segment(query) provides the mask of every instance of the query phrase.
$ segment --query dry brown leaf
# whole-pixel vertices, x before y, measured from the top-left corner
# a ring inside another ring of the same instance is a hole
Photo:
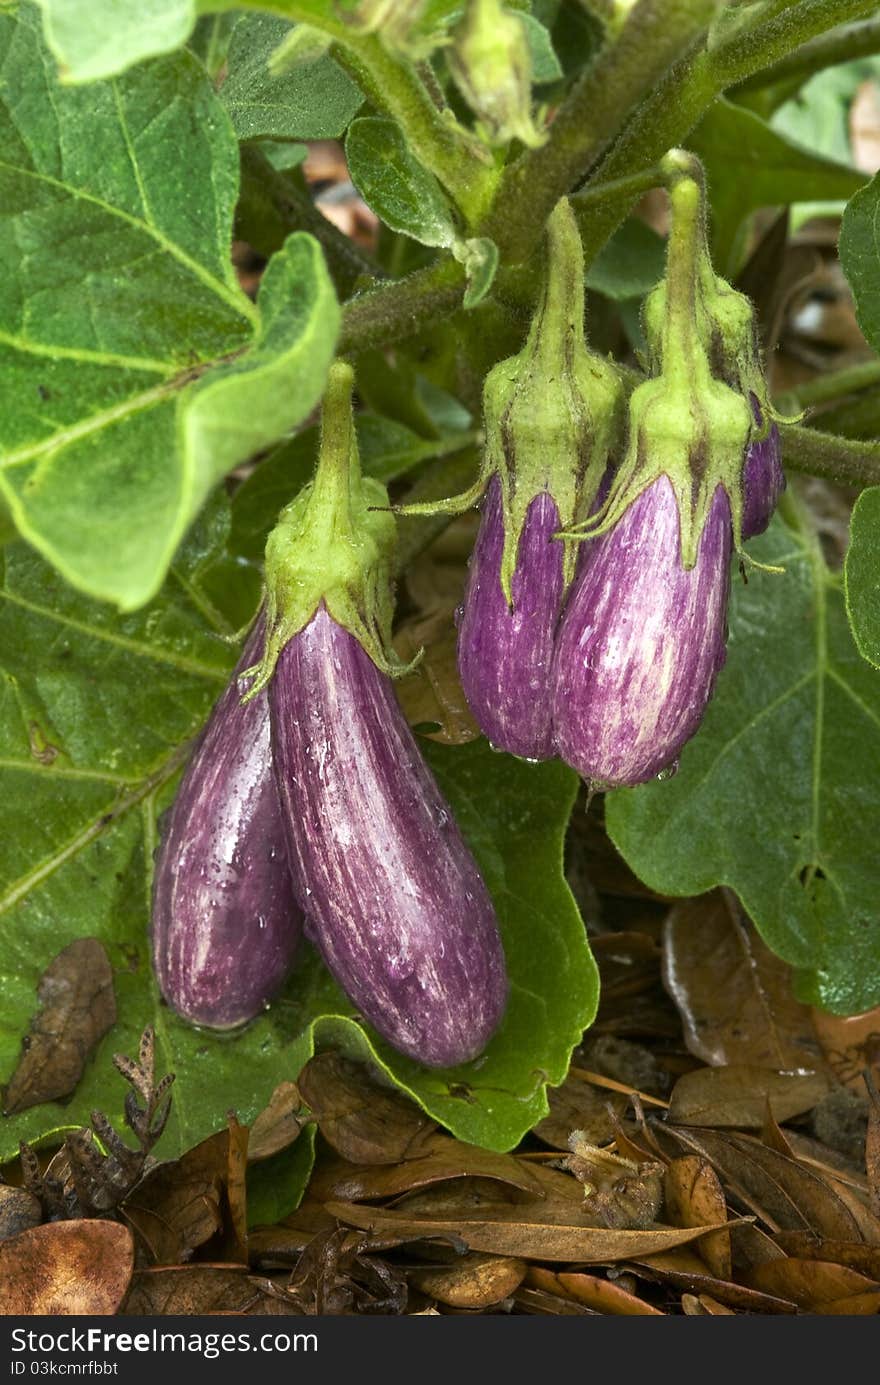
[[[738,1064],[726,1066],[700,1068],[682,1075],[676,1083],[670,1099],[669,1120],[675,1124],[760,1129],[764,1122],[768,1102],[774,1119],[781,1122],[812,1109],[830,1088],[830,1079],[822,1072],[781,1072],[755,1065]]]
[[[445,608],[403,623],[394,635],[394,647],[401,659],[408,664],[422,650],[423,654],[413,673],[394,683],[398,700],[410,725],[421,729],[426,737],[444,744],[461,745],[477,739],[481,732],[470,711],[459,678],[457,660],[457,637],[451,609]]]
[[[816,1312],[824,1315],[865,1316],[872,1316],[880,1313],[880,1288],[860,1295],[855,1295],[839,1300],[825,1302],[816,1308]]]
[[[701,1263],[697,1262],[699,1269],[680,1268],[665,1255],[656,1255],[649,1258],[641,1257],[632,1267],[635,1273],[654,1282],[666,1284],[683,1292],[689,1292],[695,1296],[710,1295],[713,1299],[729,1308],[750,1312],[778,1314],[797,1313],[797,1306],[793,1301],[730,1281],[723,1281],[707,1273]]]
[[[861,1238],[857,1222],[828,1180],[802,1163],[768,1148],[752,1136],[738,1133],[724,1133],[702,1128],[681,1129],[669,1126],[663,1133],[707,1157],[729,1191],[764,1221],[771,1230],[809,1230],[840,1240],[857,1240]]]
[[[568,1076],[560,1087],[546,1089],[550,1113],[534,1127],[533,1133],[550,1146],[559,1150],[568,1150],[572,1130],[581,1130],[590,1143],[598,1145],[611,1142],[614,1137],[614,1127],[609,1109],[622,1116],[629,1100],[623,1095],[599,1089],[573,1076]]]
[[[824,1238],[820,1240],[807,1232],[780,1232],[775,1239],[780,1249],[788,1255],[802,1259],[818,1259],[848,1266],[859,1271],[871,1279],[880,1282],[880,1247],[857,1242],[842,1242]]]
[[[437,1132],[423,1155],[392,1165],[359,1165],[343,1160],[329,1160],[316,1169],[310,1185],[311,1195],[319,1200],[371,1201],[380,1198],[390,1198],[438,1183],[466,1177],[478,1177],[498,1181],[535,1196],[543,1195],[539,1177],[529,1165],[509,1154],[500,1154],[455,1140]]]
[[[709,1065],[753,1064],[779,1070],[815,1069],[822,1066],[818,1041],[813,1031],[810,1008],[795,1000],[791,987],[791,968],[769,950],[743,915],[733,893],[723,889],[676,904],[667,917],[664,933],[663,973],[665,985],[680,1011],[689,1050]]]
[[[514,1302],[518,1311],[530,1315],[553,1316],[598,1316],[597,1312],[573,1300],[525,1286],[519,1289],[514,1296]]]
[[[872,1292],[880,1292],[880,1285],[850,1267],[817,1259],[800,1259],[788,1257],[756,1267],[749,1275],[747,1282],[760,1291],[786,1298],[807,1310],[818,1311],[823,1304]]]
[[[839,1017],[815,1009],[812,1013],[812,1023],[827,1062],[841,1082],[860,1095],[864,1095],[865,1088],[862,1074],[867,1065],[880,1061],[880,1006],[852,1017]]]
[[[116,1021],[117,1014],[111,966],[104,945],[95,938],[81,938],[69,944],[49,964],[38,982],[37,997],[40,1007],[23,1042],[20,1061],[3,1095],[3,1114],[12,1115],[48,1101],[59,1100],[71,1095],[79,1082],[90,1053]]]
[[[302,1121],[297,1117],[302,1103],[296,1083],[284,1081],[275,1088],[266,1107],[258,1113],[250,1128],[247,1150],[248,1163],[253,1163],[264,1160],[290,1146],[297,1138],[302,1128]]]
[[[128,1289],[134,1263],[134,1247],[131,1232],[120,1223],[94,1219],[52,1222],[26,1230],[0,1243],[0,1303],[4,1314],[12,1316],[37,1315],[111,1315],[116,1313]]]
[[[726,1201],[719,1179],[708,1162],[695,1155],[685,1155],[671,1161],[666,1170],[664,1183],[666,1214],[672,1225],[684,1227],[703,1226],[725,1222],[727,1215]],[[730,1234],[724,1230],[705,1235],[697,1244],[697,1252],[715,1277],[728,1281],[732,1275]]]
[[[603,1314],[627,1316],[663,1316],[663,1312],[636,1295],[605,1278],[584,1273],[554,1272],[533,1266],[528,1272],[527,1281],[531,1287],[575,1301]]]
[[[867,1172],[870,1210],[875,1217],[880,1217],[880,1094],[872,1071],[868,1068],[864,1075],[870,1104],[865,1151],[865,1160]]]
[[[0,1183],[0,1241],[40,1224],[43,1218],[41,1206],[38,1198],[23,1188]]]
[[[518,1289],[526,1273],[526,1263],[521,1259],[469,1253],[454,1264],[410,1271],[409,1281],[424,1294],[446,1305],[454,1307],[479,1311],[492,1307],[511,1295]]]
[[[311,1058],[298,1077],[299,1090],[325,1138],[342,1157],[358,1164],[392,1164],[424,1154],[437,1130],[436,1124],[413,1104],[391,1090],[372,1081],[366,1068],[332,1053],[323,1053]]]
[[[411,1217],[407,1211],[371,1208],[344,1202],[327,1202],[326,1211],[344,1223],[381,1234],[390,1233],[405,1237],[434,1237],[462,1241],[472,1250],[533,1260],[594,1263],[609,1263],[623,1259],[627,1260],[692,1241],[704,1234],[702,1230],[663,1228],[644,1230],[623,1230],[541,1221],[539,1213],[520,1206],[517,1219],[472,1219],[466,1215],[450,1220]]]
[[[154,1264],[172,1265],[178,1263],[219,1233],[224,1232],[223,1257],[232,1262],[245,1262],[247,1257],[247,1236],[244,1194],[247,1139],[247,1128],[232,1120],[229,1129],[215,1133],[176,1160],[160,1164],[151,1170],[124,1202],[121,1210],[140,1236]]]

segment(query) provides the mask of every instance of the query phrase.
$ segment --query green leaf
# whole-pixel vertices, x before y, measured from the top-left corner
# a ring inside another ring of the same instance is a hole
[[[187,46],[202,63],[212,80],[216,80],[227,60],[230,39],[237,17],[235,13],[229,12],[217,15],[207,15],[197,21]]]
[[[463,298],[463,306],[466,311],[472,309],[480,304],[492,287],[499,264],[499,254],[497,246],[490,238],[480,237],[457,242],[453,247],[453,255],[463,264],[467,278],[467,285]]]
[[[312,64],[276,78],[270,76],[267,60],[292,30],[290,24],[277,16],[254,14],[240,17],[232,32],[228,55],[228,74],[220,89],[220,95],[240,140],[267,139],[307,140],[340,137],[363,102],[362,92],[329,56],[322,57]]]
[[[880,351],[880,173],[852,197],[844,212],[839,243],[840,262],[853,293],[858,323],[865,337],[875,351]]]
[[[828,571],[814,538],[794,535],[778,518],[752,549],[760,561],[784,566],[784,575],[751,570],[747,587],[734,576],[728,656],[702,728],[684,750],[675,778],[608,795],[606,821],[613,840],[640,878],[659,892],[690,897],[722,883],[734,889],[770,947],[798,969],[801,997],[840,1014],[860,1012],[880,1003],[880,909],[876,885],[876,825],[880,811],[880,675],[860,658],[849,631],[839,575]]]
[[[815,198],[848,199],[866,182],[864,174],[815,153],[784,136],[748,109],[723,100],[714,102],[687,143],[703,160],[711,193],[715,255],[721,272],[732,272],[737,233],[745,217],[758,208],[789,204]]]
[[[876,667],[880,668],[880,487],[874,487],[861,492],[851,516],[850,539],[845,564],[845,587],[847,611],[855,640],[862,656]]]
[[[545,25],[532,15],[522,12],[519,17],[525,29],[527,41],[532,62],[532,78],[535,84],[540,85],[554,82],[563,77],[563,70],[553,46],[551,35]]]
[[[36,0],[42,11],[47,44],[58,64],[64,79],[71,82],[87,82],[116,75],[143,59],[172,52],[186,42],[195,22],[196,8],[193,0]]]
[[[275,1225],[289,1215],[299,1206],[310,1178],[314,1164],[316,1125],[305,1126],[292,1146],[267,1159],[247,1166],[247,1212],[248,1226]]]
[[[36,1003],[36,983],[49,961],[72,939],[90,934],[103,940],[112,963],[120,1021],[100,1044],[73,1099],[0,1120],[0,1162],[14,1153],[17,1143],[87,1119],[96,1106],[121,1123],[124,1086],[111,1069],[112,1053],[136,1053],[139,1034],[148,1022],[156,1027],[159,1069],[177,1072],[171,1121],[158,1152],[173,1156],[221,1125],[230,1106],[249,1122],[281,1080],[294,1079],[316,1044],[341,1043],[349,1053],[371,1060],[462,1138],[498,1148],[511,1147],[546,1109],[545,1083],[562,1081],[572,1047],[594,1014],[598,986],[584,928],[561,871],[563,838],[578,781],[559,763],[533,766],[492,752],[484,742],[452,750],[426,743],[424,748],[478,860],[498,908],[512,984],[511,1002],[502,1029],[481,1058],[452,1072],[429,1071],[401,1058],[362,1027],[310,948],[277,1003],[238,1035],[215,1035],[189,1027],[160,1004],[150,967],[148,933],[151,863],[158,837],[158,815],[169,805],[189,744],[225,683],[236,652],[226,637],[257,602],[256,572],[227,557],[229,509],[218,492],[178,554],[164,589],[149,607],[124,616],[67,588],[39,557],[19,543],[8,548],[0,608],[0,839],[4,844],[0,907],[0,1083],[9,1080]]]
[[[591,266],[586,277],[587,287],[613,300],[620,302],[645,296],[663,276],[665,268],[665,240],[638,218],[629,218],[606,244]]]
[[[351,123],[346,140],[345,153],[352,181],[368,206],[392,229],[429,246],[450,247],[457,235],[448,203],[437,179],[417,161],[409,149],[400,128],[394,121],[375,117],[362,117]]]
[[[268,270],[257,308],[240,291],[228,256],[238,185],[238,144],[205,72],[189,53],[141,65],[120,79],[83,88],[59,87],[32,8],[24,7],[15,15],[0,12],[0,58],[8,75],[0,94],[0,136],[5,154],[0,176],[0,254],[18,273],[5,276],[0,299],[0,491],[21,533],[81,589],[131,610],[156,593],[175,548],[208,491],[225,470],[295,426],[318,401],[335,340],[339,309],[317,245],[307,236],[292,236]],[[285,383],[271,407],[266,403],[279,378]]]

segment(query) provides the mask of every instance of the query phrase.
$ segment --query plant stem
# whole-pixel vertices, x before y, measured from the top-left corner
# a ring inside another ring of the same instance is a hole
[[[776,401],[782,412],[792,411],[834,401],[865,389],[880,382],[880,359],[876,358],[839,370],[825,373],[785,392]]]
[[[786,55],[773,65],[747,78],[736,87],[737,93],[760,90],[794,81],[801,83],[816,73],[837,64],[871,56],[880,52],[880,19],[874,18],[833,29],[802,45]]]
[[[245,7],[273,11],[292,21],[306,23],[329,34],[334,41],[334,54],[352,75],[371,101],[398,123],[415,157],[441,181],[456,203],[469,227],[483,214],[494,189],[496,174],[492,159],[482,157],[482,145],[463,127],[439,110],[411,63],[387,50],[377,34],[364,34],[337,17],[333,6],[317,7],[312,0],[244,0]]]
[[[860,489],[880,484],[880,443],[854,441],[801,426],[790,425],[781,430],[783,465],[792,471],[801,472]]]
[[[659,159],[668,148],[683,143],[720,92],[775,64],[796,48],[844,20],[861,18],[877,6],[864,0],[801,0],[768,20],[758,14],[754,28],[740,27],[729,40],[677,63],[656,87],[596,169],[590,181],[603,184],[632,176],[635,171]],[[634,198],[599,205],[585,234],[585,257],[588,265],[627,212]]]
[[[428,322],[450,315],[460,306],[465,286],[464,269],[450,256],[443,256],[427,267],[414,272],[403,279],[379,285],[355,296],[344,305],[342,332],[338,350],[342,354],[352,355],[370,348],[392,343],[422,330]]]
[[[693,46],[717,10],[716,0],[638,0],[619,34],[575,84],[553,121],[547,146],[524,152],[503,174],[491,212],[481,232],[495,240],[504,259],[515,262],[525,259],[539,239],[546,219],[556,202],[581,180],[623,124],[626,117],[680,55]],[[670,139],[659,152],[676,142]],[[624,177],[635,171],[627,167]]]

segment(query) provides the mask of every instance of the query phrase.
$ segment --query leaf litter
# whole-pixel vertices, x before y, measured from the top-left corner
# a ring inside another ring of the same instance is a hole
[[[880,1312],[880,1069],[872,1065],[880,1014],[860,1018],[857,1029],[817,1014],[793,998],[789,970],[767,952],[727,890],[679,903],[656,897],[632,879],[596,826],[594,809],[575,816],[568,857],[589,856],[589,894],[580,900],[603,980],[601,1007],[562,1084],[549,1092],[549,1111],[515,1150],[500,1154],[456,1139],[374,1072],[333,1049],[320,1052],[276,1089],[249,1129],[230,1112],[225,1126],[175,1159],[159,1162],[151,1155],[174,1100],[170,1075],[157,1074],[152,1031],[145,1032],[137,1058],[116,1057],[117,1074],[128,1086],[123,1133],[96,1110],[89,1128],[69,1130],[56,1150],[24,1147],[0,1179],[0,1294],[19,1311],[153,1314],[432,1314],[592,1315],[869,1314]],[[293,1210],[270,1224],[248,1226],[248,1196],[267,1172],[289,1183],[277,1200]],[[59,1027],[58,1044],[70,1045],[70,1028]]]

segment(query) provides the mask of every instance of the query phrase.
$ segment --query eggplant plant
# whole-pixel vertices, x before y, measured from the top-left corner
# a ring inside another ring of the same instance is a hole
[[[876,7],[861,0],[533,0],[292,0],[94,5],[91,0],[22,0],[0,7],[3,291],[0,295],[0,1087],[9,1086],[57,954],[78,938],[98,939],[110,960],[117,1017],[63,1103],[37,1090],[32,1105],[0,1118],[0,1163],[19,1146],[106,1108],[100,1074],[151,1025],[183,1092],[157,1152],[171,1155],[207,1137],[233,1108],[246,1124],[321,1046],[364,1060],[464,1141],[507,1151],[540,1121],[598,1011],[600,978],[587,936],[621,922],[603,887],[624,865],[661,904],[721,887],[780,961],[799,1000],[851,1015],[880,1005],[876,824],[880,818],[880,552],[878,182],[844,140],[851,94],[876,78]],[[817,205],[840,243],[830,289],[802,280],[803,249]],[[832,290],[852,321],[844,360],[806,340]]]

